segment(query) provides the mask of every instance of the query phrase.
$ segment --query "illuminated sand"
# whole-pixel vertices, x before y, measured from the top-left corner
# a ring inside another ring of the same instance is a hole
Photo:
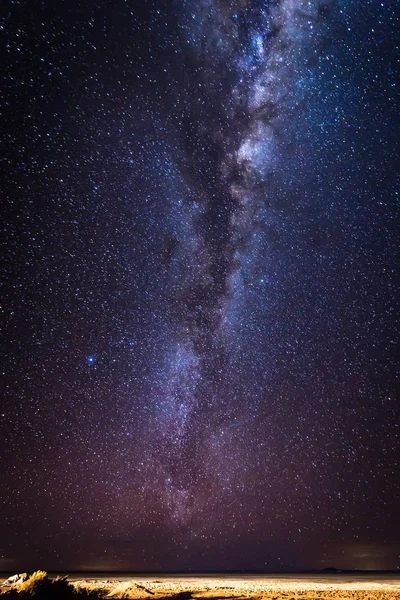
[[[120,578],[88,580],[73,580],[74,585],[84,588],[101,590],[102,595],[109,598],[129,598],[137,600],[169,598],[176,600],[187,600],[191,598],[242,600],[246,599],[269,600],[275,599],[316,600],[329,599],[352,600],[400,600],[400,579],[396,577],[353,576],[315,577],[310,576],[244,577],[162,577]]]

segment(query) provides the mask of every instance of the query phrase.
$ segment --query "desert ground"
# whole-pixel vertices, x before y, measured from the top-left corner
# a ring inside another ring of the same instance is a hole
[[[188,600],[193,599],[216,600],[220,599],[233,600],[326,600],[330,599],[347,600],[400,600],[400,576],[347,575],[319,576],[288,575],[284,576],[182,576],[107,577],[101,578],[90,577],[81,578],[77,575],[68,577],[67,581],[79,595],[84,593],[93,598],[123,598],[135,600]],[[17,584],[3,583],[0,588],[1,593],[16,598]],[[22,591],[21,597],[25,597]]]
[[[252,599],[257,600],[299,599],[315,600],[336,598],[345,600],[368,599],[391,600],[400,599],[400,579],[391,581],[342,581],[339,577],[337,581],[327,581],[323,578],[312,580],[301,578],[255,578],[249,577],[227,578],[172,578],[165,579],[149,579],[143,578],[136,580],[107,582],[95,582],[95,586],[99,585],[107,589],[109,598],[130,598],[139,600],[153,598],[157,600],[161,598],[173,598],[177,600],[186,600],[191,598],[213,600],[221,599],[238,600]],[[82,586],[87,584],[80,582]]]

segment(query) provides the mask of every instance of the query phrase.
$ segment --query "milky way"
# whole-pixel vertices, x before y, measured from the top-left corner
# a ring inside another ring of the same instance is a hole
[[[129,2],[23,6],[11,1],[3,25],[6,43],[4,104],[6,219],[5,392],[0,423],[3,472],[0,568],[203,570],[233,569],[372,568],[399,568],[400,532],[396,516],[399,499],[399,406],[396,397],[396,239],[398,97],[396,87],[398,60],[396,3],[300,0],[249,1],[185,0],[173,2]]]
[[[242,343],[240,323],[252,317],[245,305],[254,290],[255,268],[261,262],[268,268],[268,232],[271,216],[268,204],[268,184],[280,161],[279,150],[283,143],[286,121],[299,106],[302,95],[295,89],[300,78],[304,88],[311,74],[310,57],[316,55],[321,38],[321,23],[327,11],[326,3],[295,2],[289,1],[270,6],[263,3],[259,6],[193,6],[189,16],[196,24],[184,23],[185,29],[194,34],[195,57],[203,71],[199,85],[213,90],[209,110],[218,113],[210,123],[198,120],[195,136],[206,152],[210,146],[214,148],[215,158],[208,186],[199,180],[201,196],[186,202],[183,211],[183,230],[175,236],[170,258],[172,273],[176,263],[183,263],[177,274],[168,305],[176,305],[175,333],[177,340],[167,351],[166,379],[158,401],[160,413],[157,422],[163,444],[152,460],[167,485],[166,503],[177,520],[190,520],[203,511],[197,504],[198,492],[203,503],[203,486],[217,486],[216,502],[229,504],[244,484],[246,471],[259,462],[258,448],[240,449],[241,437],[253,428],[258,412],[252,408],[250,415],[231,416],[236,410],[234,378],[239,368],[234,348]],[[219,63],[210,60],[215,51],[219,56]],[[236,464],[231,464],[231,455],[236,455]],[[198,157],[200,174],[203,156]],[[222,81],[226,85],[221,98]],[[207,40],[207,29],[213,33]],[[253,403],[258,399],[253,392]],[[233,422],[234,433],[229,433]]]

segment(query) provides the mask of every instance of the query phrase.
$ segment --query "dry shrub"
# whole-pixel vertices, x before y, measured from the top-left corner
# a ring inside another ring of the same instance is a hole
[[[39,591],[48,585],[49,580],[46,572],[44,571],[38,570],[19,584],[18,587],[18,591],[27,593],[27,594],[32,596],[36,595]]]
[[[11,600],[17,599],[22,600],[28,599],[43,600],[86,600],[90,598],[93,600],[99,599],[99,595],[94,590],[93,592],[82,589],[77,590],[72,584],[68,582],[66,577],[58,577],[54,580],[50,579],[45,571],[36,571],[24,581],[18,584],[16,589],[8,591],[5,595]]]

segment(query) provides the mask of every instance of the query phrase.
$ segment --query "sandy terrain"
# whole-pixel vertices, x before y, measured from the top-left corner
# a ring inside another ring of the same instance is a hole
[[[75,580],[73,585],[93,589],[101,589],[108,598],[154,599],[169,598],[176,600],[186,600],[194,598],[215,600],[219,599],[242,600],[248,599],[265,600],[302,600],[332,599],[349,600],[400,600],[400,578],[346,577],[283,577],[272,578],[264,577],[223,577],[219,578],[205,577],[175,577],[166,578],[147,578],[91,580]]]
[[[216,600],[326,600],[330,599],[347,600],[400,600],[400,577],[392,576],[356,575],[314,576],[310,575],[252,576],[161,576],[131,577],[127,576],[103,578],[89,577],[84,579],[74,576],[68,578],[77,591],[90,590],[96,591],[99,598],[123,598],[135,600],[186,600],[193,599]],[[0,587],[0,594],[18,590],[18,584],[3,583]]]

